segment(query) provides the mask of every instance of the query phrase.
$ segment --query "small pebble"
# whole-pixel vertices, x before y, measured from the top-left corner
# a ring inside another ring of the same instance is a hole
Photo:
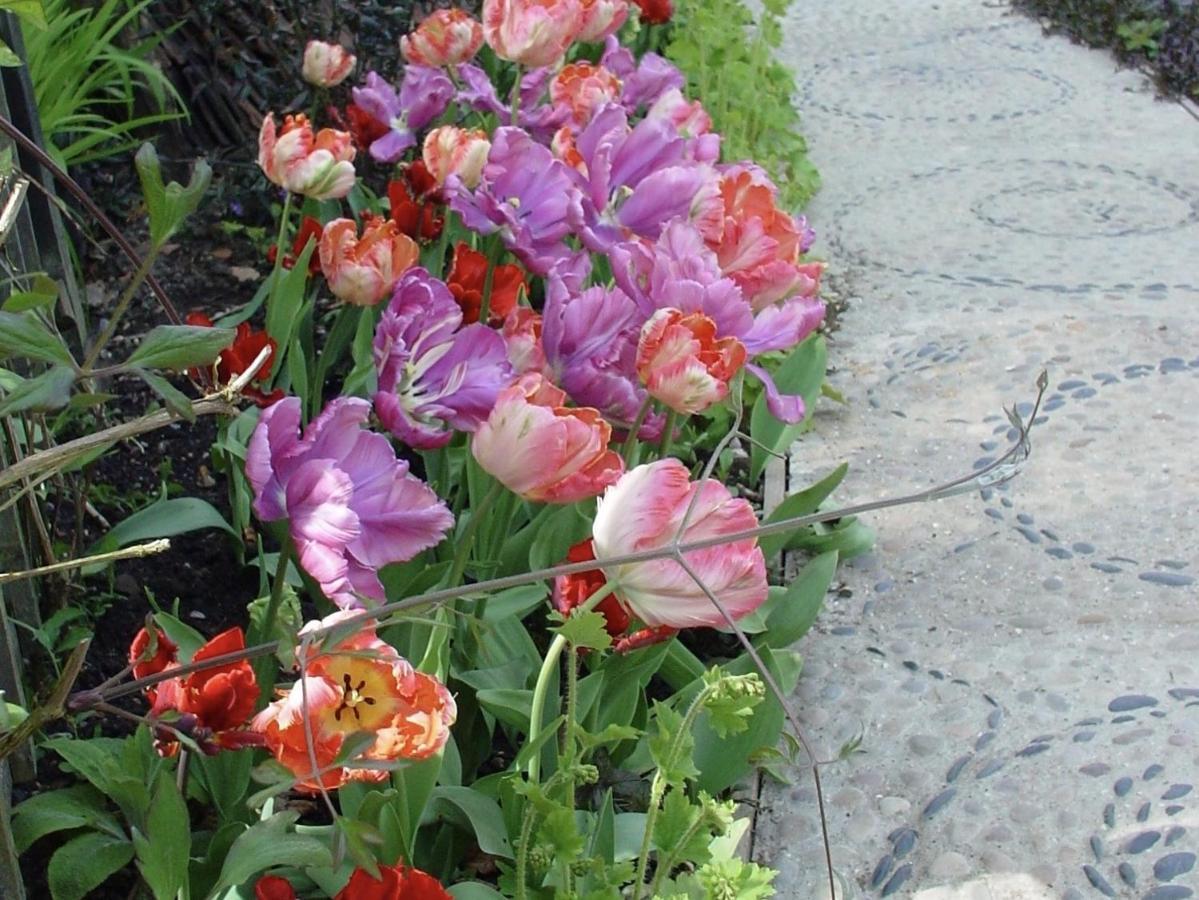
[[[1138,810],[1136,817],[1138,822],[1144,822],[1148,820],[1151,810],[1151,802],[1145,802]]]
[[[1117,897],[1116,892],[1102,875],[1092,866],[1088,864],[1082,867],[1084,873],[1091,884],[1102,894],[1107,897]]]
[[[882,890],[882,897],[890,896],[895,893],[908,881],[912,874],[913,868],[911,864],[906,864],[897,870]]]
[[[1159,775],[1164,771],[1164,767],[1159,764],[1153,764],[1147,767],[1142,776],[1143,780],[1147,781],[1151,780]]]
[[[1191,871],[1194,867],[1196,859],[1196,854],[1188,852],[1179,852],[1166,855],[1156,861],[1153,868],[1155,877],[1160,881],[1168,882],[1179,876]]]
[[[896,859],[900,859],[909,853],[914,848],[919,834],[913,829],[907,828],[900,832],[893,842],[893,854]]]
[[[1114,793],[1119,797],[1123,797],[1131,790],[1133,783],[1131,778],[1125,776],[1117,780],[1113,786]]]
[[[1135,870],[1128,862],[1121,862],[1118,867],[1118,873],[1122,881],[1130,887],[1135,887],[1137,882],[1137,878]]]
[[[1122,848],[1122,852],[1134,855],[1141,853],[1155,846],[1161,838],[1161,832],[1154,830],[1147,830],[1139,833],[1128,839],[1124,844]]]
[[[951,787],[944,790],[934,797],[925,807],[922,812],[922,818],[930,818],[951,802],[956,795],[956,789]]]
[[[1173,784],[1161,797],[1162,800],[1174,800],[1182,798],[1192,791],[1192,785],[1188,784]]]
[[[1148,695],[1135,694],[1121,696],[1114,699],[1109,703],[1108,708],[1109,712],[1128,712],[1134,710],[1158,705],[1158,700]]]
[[[1147,582],[1168,586],[1174,586],[1178,587],[1191,585],[1195,581],[1194,577],[1175,572],[1161,572],[1154,571],[1142,573],[1138,576],[1140,580]]]
[[[884,881],[890,873],[894,864],[894,859],[889,853],[880,859],[873,871],[870,884],[871,888],[878,888]]]

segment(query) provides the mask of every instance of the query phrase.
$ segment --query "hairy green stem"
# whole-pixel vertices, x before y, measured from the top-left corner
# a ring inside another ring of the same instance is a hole
[[[540,731],[543,719],[543,711],[550,678],[556,668],[567,641],[563,634],[558,634],[550,644],[538,675],[533,694],[528,735],[529,740],[533,740]],[[614,584],[609,581],[593,593],[576,609],[576,613],[590,611],[614,590]],[[538,783],[540,778],[540,752],[531,756],[528,766],[528,773],[531,782]]]
[[[653,830],[667,786],[663,773],[664,768],[674,768],[683,745],[694,725],[695,720],[711,693],[715,690],[715,686],[709,685],[699,692],[691,703],[664,761],[665,765],[658,768],[651,783],[650,801],[646,816],[644,832],[635,873],[633,900],[640,900],[645,882]]]

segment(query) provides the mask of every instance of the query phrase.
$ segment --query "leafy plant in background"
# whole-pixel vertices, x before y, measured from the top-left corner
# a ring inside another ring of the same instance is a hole
[[[1015,6],[1044,20],[1050,30],[1064,32],[1073,39],[1094,47],[1108,48],[1126,63],[1147,66],[1153,73],[1162,93],[1199,98],[1199,4],[1182,0],[1015,0]]]
[[[756,14],[742,0],[679,0],[663,51],[683,69],[688,79],[689,94],[701,97],[723,137],[728,158],[751,158],[764,167],[778,183],[783,201],[791,209],[802,209],[820,188],[819,174],[809,159],[795,103],[796,86],[793,71],[777,57],[783,34],[782,19],[792,0],[766,0]]]
[[[1168,23],[1164,19],[1157,18],[1153,19],[1134,19],[1120,24],[1117,28],[1117,34],[1122,39],[1125,49],[1131,53],[1144,52],[1150,59],[1157,55],[1158,45],[1157,39],[1166,28]]]
[[[41,24],[25,17],[23,29],[30,73],[36,97],[41,125],[52,155],[66,167],[127,152],[142,141],[137,135],[145,128],[185,116],[183,99],[151,58],[163,35],[134,36],[141,14],[154,0],[105,0],[97,4],[75,4],[67,0],[42,0]],[[139,113],[139,103],[147,103],[153,111]]]

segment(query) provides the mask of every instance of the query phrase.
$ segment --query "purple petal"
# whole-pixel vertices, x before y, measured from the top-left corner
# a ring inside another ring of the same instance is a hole
[[[753,356],[769,351],[790,349],[817,329],[823,320],[825,309],[823,302],[815,298],[795,297],[779,305],[771,305],[757,314],[753,321],[753,326],[741,339],[748,353]]]
[[[295,455],[299,447],[299,431],[302,405],[297,397],[286,397],[263,411],[248,446],[246,462],[246,474],[256,495],[253,506],[255,514],[264,521],[274,521],[287,516],[286,496],[283,484],[285,477],[280,470],[288,468],[287,461]]]
[[[440,68],[408,65],[405,69],[399,96],[400,103],[406,113],[406,122],[410,130],[418,131],[443,114],[455,96],[456,90],[451,80]]]
[[[457,101],[479,112],[493,114],[502,119],[508,108],[501,102],[489,77],[481,68],[473,64],[466,63],[458,66],[458,75],[464,86],[458,93]]]
[[[778,420],[787,424],[797,424],[803,421],[805,413],[805,404],[801,395],[786,395],[780,394],[771,375],[764,369],[754,364],[747,364],[746,368],[760,380],[765,390],[767,407],[771,414]]]

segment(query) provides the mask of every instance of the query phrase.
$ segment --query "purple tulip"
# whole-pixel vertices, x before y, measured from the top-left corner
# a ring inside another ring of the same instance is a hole
[[[408,472],[408,463],[397,459],[388,438],[362,429],[370,414],[370,403],[358,398],[336,397],[300,436],[301,401],[290,396],[265,409],[252,437],[247,451],[246,474],[255,492],[254,511],[264,522],[287,518],[300,565],[319,585],[328,598],[342,608],[361,608],[365,600],[381,603],[386,599],[376,571],[385,565],[405,561],[440,542],[453,524],[453,514],[429,487]]]
[[[577,294],[554,272],[547,284],[547,297],[542,320],[542,340],[549,372],[576,404],[595,408],[613,422],[626,425],[634,421],[647,395],[636,373],[637,343],[645,318],[632,300],[618,288],[593,287]],[[662,417],[655,417],[639,432],[643,438],[654,439],[661,434]]]
[[[379,323],[374,340],[374,361],[379,374],[379,388],[374,398],[375,409],[383,425],[400,440],[418,449],[433,449],[448,444],[455,430],[473,432],[490,415],[498,394],[515,376],[508,360],[506,344],[500,334],[481,324],[462,326],[462,311],[445,284],[420,267],[409,269],[398,282],[390,302]]]
[[[417,145],[416,133],[441,115],[455,97],[456,91],[450,78],[439,68],[408,65],[405,70],[399,93],[386,81],[374,71],[367,74],[364,86],[352,89],[354,102],[376,120],[388,128],[390,132],[371,143],[369,150],[371,157],[382,163],[394,163],[409,149]]]
[[[685,86],[685,79],[680,70],[667,60],[656,53],[645,53],[638,62],[628,49],[620,45],[619,41],[614,35],[607,38],[600,64],[621,79],[623,85],[621,103],[628,111],[633,112],[642,107],[649,107],[664,93],[674,88],[681,89]]]
[[[698,230],[685,221],[671,222],[656,243],[629,240],[611,247],[612,274],[617,285],[634,301],[645,319],[664,308],[675,308],[685,313],[702,312],[716,324],[718,337],[738,337],[751,358],[769,351],[790,349],[811,334],[823,320],[824,306],[818,299],[799,297],[768,306],[756,314],[736,283],[722,274],[716,254],[707,246]],[[751,364],[746,368],[764,383],[769,411],[783,422],[800,422],[805,414],[801,396],[780,394],[767,370]]]
[[[577,256],[563,241],[582,218],[581,196],[570,172],[563,163],[555,159],[547,148],[536,143],[529,134],[518,128],[501,126],[494,134],[490,153],[478,187],[472,192],[453,174],[445,182],[451,208],[460,215],[468,228],[482,234],[500,233],[504,242],[533,273],[545,276],[556,265]]]
[[[675,218],[715,217],[719,206],[718,176],[714,168],[684,159],[687,143],[668,119],[645,119],[630,129],[627,112],[618,105],[610,105],[596,113],[574,143],[582,163],[574,173],[583,193],[583,219],[577,232],[585,245],[594,252],[605,253],[628,232],[655,239],[664,225]]]

